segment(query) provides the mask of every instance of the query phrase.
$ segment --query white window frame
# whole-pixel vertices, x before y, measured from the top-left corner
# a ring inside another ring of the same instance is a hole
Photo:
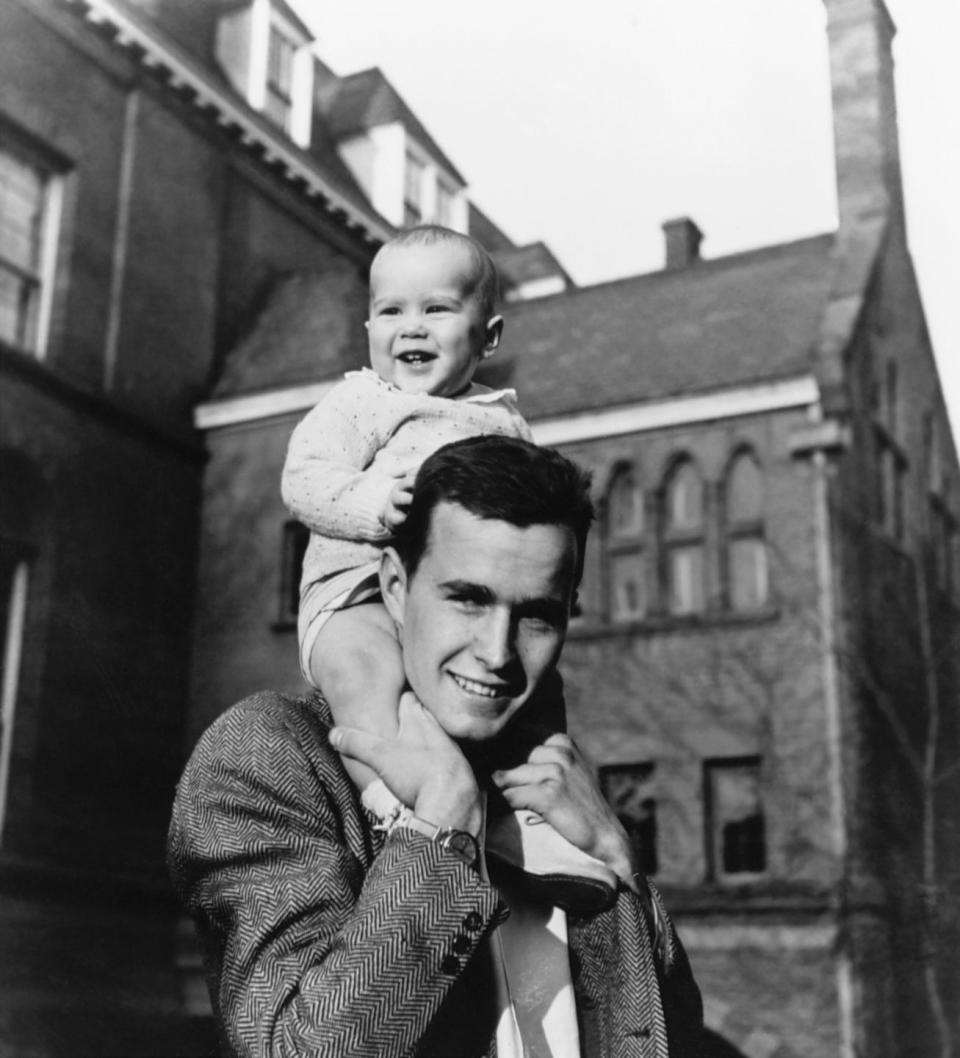
[[[7,804],[16,706],[23,642],[28,582],[28,562],[22,558],[15,563],[8,596],[0,601],[7,609],[7,621],[5,641],[0,647],[3,651],[3,668],[0,686],[0,847],[2,847]]]

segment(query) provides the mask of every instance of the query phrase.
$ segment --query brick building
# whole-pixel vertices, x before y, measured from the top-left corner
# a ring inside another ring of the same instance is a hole
[[[305,266],[337,277],[337,326],[361,331],[366,268],[374,246],[391,230],[320,136],[308,150],[301,113],[310,116],[309,67],[300,68],[291,98],[266,109],[275,71],[244,55],[243,42],[274,40],[312,62],[306,30],[283,5],[251,5],[244,37],[236,4],[130,4],[4,0],[0,12],[0,516],[3,673],[0,754],[0,1054],[9,1055],[184,1053],[191,1026],[183,1016],[175,965],[175,914],[165,879],[163,849],[172,791],[182,763],[204,448],[192,412],[219,375],[223,359],[278,276]],[[229,81],[245,72],[252,102],[239,96]],[[216,46],[230,53],[221,64],[212,61]]]
[[[0,927],[8,970],[0,974],[0,1053],[184,1053],[204,1047],[203,1002],[176,939],[159,857],[173,783],[187,747],[220,710],[259,686],[299,690],[293,627],[302,532],[285,517],[276,484],[291,427],[330,383],[365,359],[365,264],[392,226],[433,217],[473,231],[496,255],[506,276],[508,329],[487,381],[515,385],[537,436],[593,467],[601,514],[565,659],[571,729],[590,755],[677,917],[701,982],[718,1054],[785,1057],[937,1054],[937,1022],[957,1022],[957,855],[958,649],[960,474],[906,246],[897,154],[889,19],[880,0],[827,0],[841,225],[836,232],[707,262],[699,257],[700,230],[686,217],[667,222],[665,270],[579,290],[543,244],[518,247],[470,202],[465,180],[379,70],[339,78],[309,53],[309,33],[282,0],[8,0],[0,13],[2,228],[0,328],[0,491],[15,501],[0,514],[6,643],[0,776]],[[20,258],[5,248],[17,209],[33,217]]]

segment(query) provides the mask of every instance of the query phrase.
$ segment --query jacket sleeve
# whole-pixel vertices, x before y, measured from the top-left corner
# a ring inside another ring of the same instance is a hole
[[[623,886],[613,907],[604,912],[572,923],[571,935],[578,951],[578,1008],[585,1053],[591,1053],[591,1041],[605,1041],[595,1047],[598,1052],[633,1058],[704,1058],[702,999],[685,951],[658,893],[652,885],[642,896]],[[657,943],[655,922],[660,919],[661,941]]]
[[[297,425],[290,439],[281,481],[281,492],[284,503],[292,515],[314,532],[335,538],[382,542],[391,534],[380,519],[396,479],[370,464],[385,439],[379,436],[370,390],[359,382],[347,380],[336,387]]]
[[[358,856],[357,818],[348,824],[331,792],[334,760],[309,759],[291,728],[268,711],[234,707],[211,728],[198,745],[178,788],[170,834],[169,862],[175,886],[200,925],[215,1009],[232,1049],[243,1058],[291,1058],[301,1056],[390,1058],[409,1054],[428,1029],[442,1001],[496,920],[498,895],[476,872],[420,835],[406,831],[389,836],[377,856]]]

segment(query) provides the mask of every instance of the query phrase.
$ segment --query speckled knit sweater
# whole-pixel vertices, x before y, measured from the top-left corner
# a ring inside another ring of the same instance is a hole
[[[380,518],[395,480],[413,470],[442,445],[469,436],[493,434],[530,439],[530,431],[516,407],[514,390],[492,390],[475,384],[459,399],[405,393],[382,381],[371,369],[350,373],[323,398],[296,427],[290,441],[282,478],[282,497],[291,514],[312,531],[304,561],[300,593],[317,582],[354,570],[354,585],[365,579],[378,564],[381,548],[390,537]],[[341,593],[348,582],[337,576],[335,594]],[[315,609],[322,605],[312,593],[311,603]]]

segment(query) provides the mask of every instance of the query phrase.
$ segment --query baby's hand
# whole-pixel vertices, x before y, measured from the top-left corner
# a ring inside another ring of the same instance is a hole
[[[399,478],[389,494],[384,512],[381,516],[382,523],[390,530],[395,530],[404,522],[407,516],[407,510],[412,500],[412,489],[415,474],[408,473]]]

